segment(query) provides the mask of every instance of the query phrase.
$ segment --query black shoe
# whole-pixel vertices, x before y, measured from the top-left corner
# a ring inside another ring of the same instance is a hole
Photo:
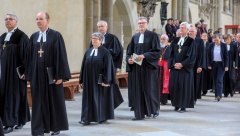
[[[131,120],[135,121],[142,120],[145,118],[134,118]]]
[[[24,125],[22,124],[20,124],[16,126],[15,129],[22,129]]]
[[[206,93],[203,93],[202,96],[206,96]]]
[[[175,107],[174,111],[178,111],[180,109],[177,107]]]
[[[178,112],[182,113],[186,112],[186,109],[184,108],[180,108],[182,109]]]
[[[218,102],[219,101],[220,101],[221,98],[219,96],[216,98]]]
[[[103,124],[107,122],[107,120],[102,120],[104,121],[100,121],[99,124]]]
[[[5,127],[4,130],[4,134],[5,134],[9,133],[13,131],[13,128],[11,127]]]
[[[80,124],[85,125],[89,125],[90,123],[89,122],[79,121]]]
[[[131,107],[130,111],[134,111],[134,107]]]
[[[60,134],[60,131],[55,131],[50,134],[52,135],[56,135]]]

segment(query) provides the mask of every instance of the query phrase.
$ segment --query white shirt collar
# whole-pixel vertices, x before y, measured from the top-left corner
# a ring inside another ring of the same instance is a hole
[[[186,40],[187,38],[187,36],[183,37],[181,36],[179,41],[178,44],[178,45],[182,46]]]
[[[93,50],[91,51],[91,54],[90,54],[91,57],[93,55],[93,52],[94,52],[94,56],[97,56],[98,53],[98,49],[95,49],[93,48]],[[95,52],[94,52],[95,51]]]
[[[46,33],[48,29],[48,27],[44,32],[40,31],[39,32],[39,36],[37,42],[40,42],[41,38],[42,36],[43,38],[43,42],[46,42],[46,37],[47,33]]]
[[[139,42],[137,43],[144,43],[144,34],[140,33]]]
[[[9,41],[12,35],[12,33],[16,31],[17,27],[16,27],[10,32],[7,31],[7,34],[4,40],[5,41]]]

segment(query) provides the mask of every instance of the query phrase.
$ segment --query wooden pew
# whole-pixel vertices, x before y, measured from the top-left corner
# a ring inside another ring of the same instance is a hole
[[[120,86],[118,87],[123,87],[124,88],[128,86],[128,73],[126,72],[122,73],[116,73],[116,78],[117,84]]]

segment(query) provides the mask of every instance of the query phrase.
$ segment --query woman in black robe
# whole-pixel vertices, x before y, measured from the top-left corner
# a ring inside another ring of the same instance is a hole
[[[234,91],[236,80],[235,82],[236,76],[236,72],[235,68],[236,70],[238,66],[238,50],[236,45],[231,42],[232,40],[230,35],[228,33],[224,38],[224,40],[227,45],[229,60],[229,70],[225,72],[224,79],[224,87],[223,89],[224,97],[228,97],[229,93],[232,98],[233,95],[233,89]]]
[[[104,123],[110,119],[114,119],[114,97],[113,86],[116,82],[116,79],[114,70],[114,66],[110,52],[104,47],[101,44],[103,40],[103,36],[101,33],[97,32],[92,34],[92,41],[93,47],[89,48],[86,52],[83,60],[80,75],[79,83],[81,88],[83,88],[82,109],[81,121],[79,123],[84,125],[88,125],[92,122]]]

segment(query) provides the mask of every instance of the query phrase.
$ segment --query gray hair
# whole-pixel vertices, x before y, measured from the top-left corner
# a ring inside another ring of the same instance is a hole
[[[188,31],[190,28],[190,26],[188,22],[183,22],[179,25],[182,26],[180,25],[185,25]]]
[[[8,13],[7,16],[15,17],[14,18],[15,20],[19,20],[18,19],[16,15],[12,13]]]
[[[106,21],[102,20],[101,20],[97,22],[97,26],[99,26],[100,23],[104,23],[107,28],[108,24]]]
[[[98,37],[100,41],[104,41],[103,40],[104,37],[102,33],[98,32],[94,32],[92,35],[92,37]]]
[[[194,29],[197,34],[197,29],[196,28],[192,26],[192,27],[189,28],[192,29],[190,28]]]
[[[138,18],[138,20],[142,20],[142,19],[146,20],[147,23],[148,21],[148,19],[146,17],[142,16]]]
[[[213,38],[220,38],[221,39],[222,38],[222,34],[216,33],[217,34],[213,34],[212,37]]]

